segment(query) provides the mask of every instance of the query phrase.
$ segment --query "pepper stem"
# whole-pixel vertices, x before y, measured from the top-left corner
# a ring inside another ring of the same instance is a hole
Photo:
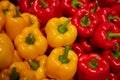
[[[73,8],[77,8],[83,6],[83,3],[78,1],[79,0],[72,0],[71,4]]]
[[[120,58],[119,45],[120,44],[116,43],[116,48],[115,53],[112,53],[112,55],[115,59],[119,59]]]
[[[70,21],[69,19],[65,21],[66,22],[58,26],[58,32],[62,33],[63,34],[68,31],[67,26]]]
[[[47,8],[48,6],[48,2],[47,4],[44,0],[40,0],[42,7],[43,8]]]
[[[120,33],[116,33],[108,32],[107,35],[107,37],[109,40],[113,37],[120,37]]]
[[[26,38],[25,42],[28,44],[34,44],[35,40],[35,38],[33,34],[31,33],[30,32]]]
[[[59,59],[62,64],[66,64],[67,63],[71,60],[68,59],[68,53],[71,48],[70,46],[65,46],[65,49],[63,54],[59,56]]]
[[[90,24],[90,18],[88,14],[85,15],[85,16],[81,18],[80,22],[82,26],[89,26]]]
[[[120,17],[116,16],[109,15],[108,18],[109,21],[113,21],[115,19],[120,20]]]
[[[18,72],[17,72],[15,67],[13,67],[11,72],[10,77],[9,75],[10,80],[19,80],[20,78],[20,76]]]
[[[14,17],[20,17],[20,15],[19,10],[16,9],[15,11],[16,13]]]
[[[29,60],[30,68],[33,70],[37,70],[39,67],[40,66],[38,61],[36,60]]]
[[[96,12],[96,11],[98,8],[98,1],[96,0],[95,3],[96,3],[94,8],[92,9],[91,10],[92,13]]]
[[[3,12],[5,15],[10,11],[8,9],[4,9]]]
[[[98,67],[98,63],[96,62],[98,62],[98,58],[96,57],[88,63],[91,68],[97,68]]]

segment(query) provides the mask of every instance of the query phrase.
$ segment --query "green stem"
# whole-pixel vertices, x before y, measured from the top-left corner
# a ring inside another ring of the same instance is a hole
[[[18,11],[17,9],[15,10],[16,14],[14,17],[20,17],[19,9]]]
[[[8,9],[4,9],[3,12],[5,15],[10,11]]]
[[[98,62],[98,58],[96,57],[88,63],[91,68],[97,68],[98,67],[98,63],[96,62]]]
[[[109,40],[114,37],[120,37],[120,33],[116,33],[108,32],[107,35],[107,37]]]
[[[33,2],[33,0],[30,0],[29,5],[32,6]]]
[[[47,8],[48,6],[48,2],[47,4],[44,0],[40,0],[42,7],[43,8]]]
[[[115,16],[109,15],[108,18],[109,21],[113,21],[115,19],[120,20],[120,17],[119,16]]]
[[[36,60],[29,60],[30,68],[33,70],[37,70],[39,67],[40,66],[38,61]]]
[[[83,3],[78,1],[79,0],[72,0],[71,4],[73,8],[77,8],[83,6]]]
[[[85,27],[90,25],[90,18],[88,14],[85,15],[85,16],[81,18],[80,22],[82,26],[86,26]]]
[[[91,10],[92,13],[95,13],[97,11],[98,7],[98,1],[96,0],[95,2],[96,4],[94,8],[92,9]]]
[[[15,67],[13,67],[11,72],[10,77],[9,75],[10,80],[19,80],[20,78],[20,74],[17,72]]]
[[[25,42],[28,44],[34,44],[35,40],[35,38],[33,34],[31,33],[30,32],[26,38]]]
[[[59,56],[59,59],[62,64],[66,64],[67,63],[71,60],[68,59],[68,53],[71,48],[70,46],[65,46],[65,49],[63,54]]]
[[[120,57],[119,45],[120,44],[116,43],[116,48],[115,53],[112,53],[112,55],[115,59],[119,59]]]
[[[63,34],[68,31],[67,26],[70,21],[70,19],[69,19],[65,21],[66,22],[58,26],[58,32],[62,33]]]

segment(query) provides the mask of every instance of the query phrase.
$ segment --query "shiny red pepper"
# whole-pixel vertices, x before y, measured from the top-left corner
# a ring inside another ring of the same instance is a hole
[[[79,58],[78,63],[78,67],[77,71],[79,79],[80,80],[105,80],[106,78],[109,74],[109,64],[102,56],[97,53],[91,53],[89,54],[85,54],[80,57]]]
[[[27,12],[32,13],[32,11],[33,5],[32,5],[35,0],[18,0],[18,3],[20,12]]]
[[[98,21],[97,15],[93,13],[92,13],[87,9],[81,8],[83,9],[78,10],[78,11],[73,17],[71,20],[74,26],[75,25],[77,28],[78,32],[78,36],[80,37],[84,37],[85,38],[89,37],[93,34],[94,30],[97,25]]]
[[[72,49],[75,51],[78,56],[79,57],[84,54],[85,54],[83,47],[78,43],[73,43],[72,45]]]
[[[110,49],[106,50],[105,49],[102,53],[102,55],[104,58],[105,59],[109,62],[111,71],[114,73],[119,73],[120,71],[120,54],[119,45],[120,44],[116,43],[116,47],[115,50]]]
[[[44,27],[49,19],[53,18],[54,17],[58,17],[62,16],[61,10],[60,7],[60,1],[58,0],[35,0],[35,1],[32,5],[34,6],[33,10],[35,15],[37,16],[41,24],[41,26],[43,26]]]
[[[95,29],[93,34],[90,38],[90,42],[94,45],[100,48],[104,49],[108,49],[113,48],[113,45],[114,47],[117,41],[117,37],[118,39],[120,37],[119,28],[114,24],[110,22],[106,22],[104,23],[103,23],[96,27],[96,29]]]
[[[110,75],[104,80],[118,80],[116,74],[112,73],[108,74]]]
[[[71,17],[76,13],[76,11],[82,7],[83,7],[89,3],[91,1],[89,0],[62,0],[61,3],[62,12],[64,16]]]
[[[116,11],[119,16],[120,16],[120,0],[119,1],[119,3],[117,3],[113,6],[111,8]]]

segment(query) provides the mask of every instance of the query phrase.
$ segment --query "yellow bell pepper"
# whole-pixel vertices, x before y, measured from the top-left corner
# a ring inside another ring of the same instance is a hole
[[[17,35],[27,26],[29,26],[29,21],[30,23],[29,16],[23,13],[24,14],[20,14],[17,9],[16,12],[10,12],[9,15],[7,15],[5,27],[6,32],[9,36],[11,39],[12,40],[14,40]]]
[[[28,27],[24,28],[22,32],[15,38],[14,43],[18,51],[20,56],[25,59],[29,59],[27,60],[32,59],[34,59],[38,57],[39,55],[43,55],[46,51],[47,50],[47,46],[48,46],[46,38],[44,37],[42,33],[38,28],[32,27]]]
[[[0,33],[0,70],[5,68],[9,66],[12,62],[13,54],[14,50],[14,46],[12,42],[8,36],[9,35],[7,35],[4,33]]]
[[[2,10],[1,9],[0,7],[0,32],[1,32],[5,24],[5,16]]]
[[[48,43],[50,46],[55,48],[56,47],[65,46],[66,45],[70,45],[76,40],[77,34],[77,30],[75,26],[71,23],[70,19],[69,19],[65,17],[62,17],[58,18],[53,18],[49,20],[45,27],[45,31],[47,35],[47,39]]]
[[[77,66],[78,58],[76,54],[73,50],[71,50],[70,46],[67,45],[67,46],[64,47],[66,48],[62,47],[58,47],[53,49],[48,57],[46,62],[45,65],[45,71],[48,77],[53,78],[57,80],[68,80],[72,79],[76,72]]]
[[[9,12],[14,11],[15,11],[16,7],[15,5],[8,0],[3,0],[1,1],[0,2],[0,7],[6,16],[6,14],[9,14]]]
[[[43,56],[40,56],[37,58],[33,60],[28,60],[29,64],[31,68],[35,73],[36,77],[38,80],[43,80],[41,79],[46,78],[45,69],[45,63],[47,59],[47,56],[45,55],[41,55]]]

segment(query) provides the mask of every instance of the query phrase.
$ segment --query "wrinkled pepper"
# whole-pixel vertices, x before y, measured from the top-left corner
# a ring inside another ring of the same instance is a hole
[[[49,19],[53,18],[54,17],[61,17],[62,16],[60,6],[60,1],[58,0],[35,0],[35,3],[34,1],[32,5],[33,7],[33,14],[35,14],[38,18],[40,22],[41,26],[41,27],[45,27],[45,26]]]
[[[90,37],[90,41],[93,45],[103,49],[109,49],[113,48],[113,45],[114,47],[117,41],[117,37],[118,39],[120,37],[119,28],[114,24],[110,22],[106,22],[104,23],[103,23],[96,28],[93,35]]]
[[[91,1],[89,0],[62,0],[61,2],[62,14],[67,17],[72,17],[75,13],[76,15],[76,11],[82,7],[83,7],[89,3]]]
[[[29,26],[29,24],[30,20],[29,22],[29,16],[25,14],[26,13],[20,14],[21,13],[17,10],[14,12],[10,12],[8,16],[7,14],[5,28],[6,32],[11,39],[12,40],[14,40],[17,35],[21,33],[20,32],[27,26]]]
[[[82,8],[84,9],[80,9],[73,17],[71,21],[72,21],[72,24],[76,26],[78,32],[78,36],[81,37],[85,37],[83,38],[89,37],[93,34],[94,30],[97,25],[98,21],[98,19],[96,15],[96,14],[90,12],[90,10],[88,9]]]
[[[102,56],[97,53],[91,53],[89,54],[85,54],[80,57],[79,57],[78,61],[78,65],[77,72],[79,80],[105,80],[109,74],[109,64]]]
[[[45,71],[45,65],[47,58],[47,56],[45,55],[41,55],[43,56],[40,56],[33,60],[28,60],[29,64],[31,68],[31,71],[32,69],[35,73],[37,80],[41,80],[48,77],[46,76]]]
[[[111,71],[114,73],[116,73],[120,72],[120,55],[119,44],[117,43],[116,43],[115,47],[116,45],[115,50],[110,49],[108,50],[104,50],[102,53],[102,54],[104,58],[105,59],[109,62]]]
[[[22,32],[18,35],[17,36],[14,41],[16,47],[20,56],[25,59],[34,59],[38,57],[40,55],[42,55],[46,52],[47,48],[48,44],[47,46],[47,41],[45,37],[43,35],[38,28],[32,27],[28,27],[24,28]]]
[[[6,33],[0,33],[0,70],[7,68],[12,62],[14,50],[14,46],[12,42]]]
[[[72,50],[71,50],[70,46],[66,45],[68,46],[62,47],[58,47],[53,49],[47,59],[46,64],[45,62],[45,67],[46,75],[51,78],[58,80],[68,80],[72,79],[75,74],[77,69],[77,65],[78,59],[77,54]]]
[[[68,45],[70,45],[76,40],[77,34],[77,30],[75,26],[71,23],[70,19],[69,19],[65,17],[62,17],[58,18],[53,18],[49,20],[45,27],[45,31],[47,36],[47,40],[49,45],[54,48],[57,47]]]

